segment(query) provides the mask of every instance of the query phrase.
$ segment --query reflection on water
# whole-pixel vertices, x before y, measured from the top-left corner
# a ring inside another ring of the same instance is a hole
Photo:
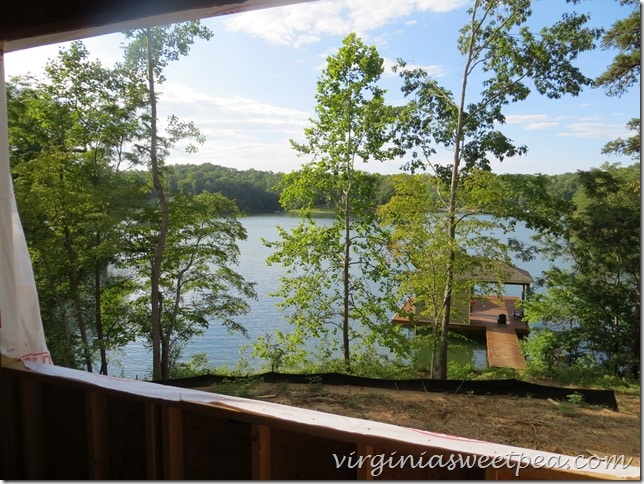
[[[467,336],[451,333],[448,339],[448,362],[455,363],[461,367],[471,367],[476,370],[483,370],[487,368],[487,358],[485,337],[482,335],[473,339]],[[414,353],[412,364],[417,370],[430,370],[433,351],[430,343],[426,342],[422,348],[417,349]],[[420,333],[422,336],[422,329]]]

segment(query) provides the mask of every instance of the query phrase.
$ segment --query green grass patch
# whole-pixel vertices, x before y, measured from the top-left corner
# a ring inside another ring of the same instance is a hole
[[[245,377],[247,378],[225,379],[220,382],[221,383],[213,384],[210,388],[212,392],[221,394],[246,398],[253,398],[257,396],[257,386],[264,381],[260,378],[256,377]]]

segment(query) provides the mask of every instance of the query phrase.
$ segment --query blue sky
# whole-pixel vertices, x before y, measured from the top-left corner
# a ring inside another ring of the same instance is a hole
[[[303,131],[314,114],[316,83],[327,57],[336,51],[347,34],[354,30],[366,44],[375,45],[385,62],[386,71],[381,80],[391,103],[401,103],[400,80],[389,71],[396,58],[424,67],[446,88],[458,93],[463,62],[456,45],[459,28],[466,22],[467,0],[320,0],[315,2],[202,20],[215,34],[209,42],[199,41],[193,46],[190,55],[172,64],[166,72],[167,81],[161,88],[160,118],[175,114],[186,120],[194,121],[208,140],[196,154],[172,153],[168,163],[211,163],[237,168],[287,172],[298,168],[306,159],[298,158],[290,146],[289,139],[303,140]],[[638,87],[621,97],[607,97],[601,89],[586,88],[580,96],[550,100],[535,93],[526,101],[508,106],[505,111],[507,124],[500,128],[517,143],[529,146],[527,155],[492,164],[496,173],[565,173],[599,166],[605,161],[629,164],[634,160],[601,154],[602,145],[614,138],[631,136],[624,126],[629,119],[640,116],[640,95]],[[5,54],[6,78],[29,72],[38,76],[47,60],[56,56],[59,44]],[[591,25],[605,28],[631,12],[614,0],[585,0],[575,7],[577,11],[591,13]],[[90,52],[107,65],[121,59],[123,37],[119,34],[83,39]],[[594,77],[605,70],[616,52],[597,49],[580,57],[579,64],[587,76]],[[557,7],[571,8],[564,0],[536,0],[534,4],[534,25],[558,19]],[[398,173],[403,162],[399,159],[385,163],[373,162],[362,167],[368,172]],[[435,160],[449,162],[450,153],[440,151]],[[472,83],[470,93],[475,96],[480,87]]]

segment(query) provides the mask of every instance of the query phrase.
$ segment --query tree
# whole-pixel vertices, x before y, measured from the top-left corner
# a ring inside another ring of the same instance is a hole
[[[532,13],[530,2],[523,0],[476,0],[468,11],[469,21],[461,30],[457,46],[464,57],[464,68],[459,92],[455,95],[432,79],[421,69],[408,69],[404,61],[399,61],[398,68],[403,79],[403,93],[411,98],[401,116],[399,143],[402,149],[413,151],[407,169],[430,168],[439,176],[449,181],[445,227],[450,254],[445,267],[446,277],[443,298],[444,309],[441,330],[440,378],[447,378],[447,341],[455,274],[455,261],[459,250],[456,243],[457,200],[459,186],[473,168],[490,169],[490,159],[494,158],[502,161],[505,157],[522,155],[527,150],[526,146],[517,146],[495,127],[504,123],[503,106],[526,99],[533,88],[540,94],[556,99],[566,94],[577,95],[583,86],[591,82],[573,63],[579,53],[592,48],[599,31],[583,27],[589,16],[581,14],[566,14],[551,26],[544,26],[537,35],[526,26]],[[451,165],[443,166],[430,160],[439,145],[452,151]],[[472,95],[469,84],[482,75],[481,93]]]
[[[628,5],[634,7],[629,16],[614,23],[610,29],[602,34],[602,49],[617,49],[618,51],[612,63],[608,66],[607,70],[595,79],[596,85],[603,87],[609,96],[620,96],[633,86],[639,84],[641,64],[641,33],[640,2],[636,0],[620,0],[621,6]]]
[[[574,367],[581,365],[594,368],[598,365],[607,373],[639,377],[640,355],[641,282],[640,277],[640,169],[638,164],[623,168],[605,163],[601,168],[576,173],[576,178],[580,189],[566,209],[545,217],[530,216],[548,237],[541,236],[542,250],[552,258],[568,258],[570,267],[558,265],[546,272],[544,280],[545,291],[527,305],[526,314],[529,319],[543,321],[546,328],[537,336],[548,344],[539,345],[539,339],[533,347],[539,350],[532,358],[544,360],[548,365]],[[603,34],[602,45],[604,49],[615,48],[619,51],[605,72],[595,80],[596,85],[603,87],[609,96],[620,96],[640,80],[640,17],[639,2],[622,0],[621,4],[635,7],[628,17],[617,22]],[[639,159],[640,149],[640,119],[635,117],[627,125],[636,135],[625,140],[617,139],[606,144],[601,153],[624,155]],[[542,214],[552,210],[557,198],[549,194],[535,199],[531,214]]]
[[[253,285],[248,283],[232,268],[238,263],[239,251],[237,241],[246,239],[246,231],[237,219],[240,214],[234,202],[219,194],[202,193],[192,196],[173,194],[169,201],[170,222],[162,270],[159,279],[161,326],[160,324],[161,378],[167,380],[183,349],[192,337],[202,334],[212,321],[218,321],[230,331],[247,331],[233,318],[247,312],[249,307],[248,300],[255,297]],[[150,339],[151,312],[148,298],[145,294],[149,289],[150,282],[149,269],[154,251],[154,240],[157,236],[154,221],[158,219],[158,208],[147,211],[147,216],[131,227],[128,251],[129,257],[125,259],[126,267],[135,267],[141,296],[136,303],[136,316],[145,335]]]
[[[640,170],[637,164],[624,168],[608,165],[578,174],[582,189],[577,199],[576,209],[560,214],[556,239],[541,237],[545,251],[552,259],[567,260],[568,264],[557,264],[545,273],[545,291],[526,303],[526,318],[531,321],[542,321],[551,344],[539,357],[545,358],[552,367],[601,366],[606,373],[639,377],[640,353],[641,284],[640,277]]]
[[[603,87],[608,96],[620,96],[627,92],[633,85],[639,84],[640,76],[641,52],[641,31],[640,2],[636,0],[620,0],[621,5],[630,5],[634,7],[630,15],[624,19],[618,21],[607,31],[602,36],[602,48],[607,49],[615,48],[619,51],[605,72],[598,76],[595,81],[596,85]],[[640,118],[633,118],[628,122],[627,127],[636,134],[625,140],[620,138],[606,144],[601,153],[608,154],[619,154],[638,158],[640,153]]]
[[[446,182],[435,176],[401,174],[393,178],[395,192],[390,201],[378,209],[382,224],[392,229],[388,247],[393,259],[392,272],[396,277],[399,301],[413,296],[415,312],[406,314],[414,325],[418,324],[417,317],[430,322],[429,340],[432,356],[430,374],[434,377],[438,377],[440,365],[441,326],[446,308],[443,298],[447,275],[445,270],[451,257],[450,241],[445,230],[444,200],[434,194],[445,192]],[[499,283],[490,288],[500,296],[506,269],[510,263],[507,246],[495,237],[487,235],[504,228],[500,222],[492,217],[480,217],[498,204],[503,192],[497,179],[492,173],[482,170],[473,170],[469,177],[461,184],[455,234],[457,250],[454,259],[454,272],[459,276],[454,279],[452,293],[462,295],[462,303],[469,304],[471,290],[477,285],[481,290],[484,285],[477,277],[479,272],[494,273]],[[462,305],[450,305],[450,319],[468,317]],[[422,336],[419,346],[425,346]]]
[[[119,225],[133,207],[141,203],[141,199],[136,200],[137,191],[118,173],[125,158],[133,158],[123,147],[137,138],[142,128],[136,113],[141,106],[143,93],[128,77],[122,65],[118,64],[112,69],[105,69],[99,61],[91,61],[87,50],[81,42],[74,42],[68,50],[60,52],[58,61],[50,63],[45,69],[51,81],[51,89],[55,97],[69,107],[78,127],[73,131],[75,138],[75,148],[83,167],[82,175],[86,177],[87,189],[91,191],[94,205],[93,213],[89,219],[90,239],[84,242],[93,278],[93,317],[100,358],[100,374],[107,374],[108,366],[106,351],[108,346],[104,336],[102,288],[108,264],[113,261],[119,250],[118,245],[120,237]],[[74,256],[73,241],[66,240],[72,266]],[[77,279],[71,274],[72,283]]]
[[[384,91],[377,86],[384,65],[375,48],[367,46],[353,33],[344,39],[338,52],[327,59],[327,67],[318,79],[315,110],[317,117],[305,131],[306,144],[291,142],[300,154],[314,157],[300,171],[284,176],[280,201],[286,207],[304,208],[303,222],[290,234],[280,230],[281,241],[269,244],[277,250],[268,261],[288,266],[288,276],[284,278],[277,294],[285,298],[282,306],[296,308],[289,317],[301,338],[330,336],[325,347],[328,356],[336,343],[335,334],[340,332],[344,369],[351,372],[351,341],[359,337],[367,347],[378,341],[395,349],[401,340],[388,322],[387,262],[383,258],[386,235],[376,226],[374,217],[375,177],[359,170],[356,165],[359,161],[382,160],[392,156],[393,150],[386,147],[390,135],[389,128],[394,111],[384,103]],[[320,200],[333,211],[334,219],[330,226],[315,223],[307,211]]]
[[[143,78],[148,92],[149,145],[143,149],[148,159],[153,186],[160,209],[160,221],[155,250],[151,266],[150,300],[151,304],[151,339],[153,359],[153,379],[162,379],[161,344],[161,303],[160,280],[167,237],[170,224],[168,202],[165,191],[161,169],[165,153],[164,146],[159,146],[163,141],[158,131],[157,99],[156,86],[164,81],[163,71],[171,61],[175,61],[188,54],[191,46],[196,38],[210,39],[212,32],[197,21],[165,26],[152,27],[125,33],[131,42],[126,45],[126,63]],[[185,134],[184,126],[173,117],[170,124],[176,129],[176,134]],[[176,138],[165,141],[166,147],[177,139]]]
[[[60,363],[76,367],[75,347],[77,330],[84,367],[92,372],[95,349],[101,353],[101,373],[107,374],[106,350],[113,345],[123,341],[123,337],[115,337],[110,327],[103,322],[103,285],[106,281],[106,268],[117,252],[118,226],[125,214],[136,202],[123,178],[118,176],[118,168],[126,153],[122,147],[136,136],[138,122],[135,117],[137,98],[125,95],[132,87],[120,66],[108,70],[100,62],[89,60],[89,53],[81,42],[73,42],[68,50],[63,49],[45,68],[46,80],[20,79],[10,88],[12,130],[13,170],[18,187],[18,200],[24,210],[32,255],[39,263],[35,265],[40,294],[43,299],[44,322],[56,352],[60,351]],[[113,296],[110,301],[115,308],[120,305]],[[58,324],[62,325],[60,332],[53,330]]]

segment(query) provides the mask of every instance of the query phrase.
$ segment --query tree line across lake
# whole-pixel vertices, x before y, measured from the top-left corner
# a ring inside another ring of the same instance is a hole
[[[234,201],[239,209],[246,214],[262,214],[279,212],[284,209],[280,202],[280,185],[285,173],[254,169],[240,170],[211,163],[185,164],[170,165],[166,167],[166,177],[170,190],[192,196],[204,192],[219,193]],[[552,195],[568,201],[582,197],[582,189],[577,172],[552,175],[510,174],[499,175],[511,192],[519,192],[521,186],[525,186],[527,180],[537,177],[542,179]],[[389,201],[394,194],[393,175],[374,174],[376,189],[370,202],[374,205],[383,205]],[[317,208],[326,209],[324,200],[320,199],[317,204]],[[147,172],[139,172],[140,177],[145,178]],[[435,191],[432,196],[437,197],[439,192]]]

